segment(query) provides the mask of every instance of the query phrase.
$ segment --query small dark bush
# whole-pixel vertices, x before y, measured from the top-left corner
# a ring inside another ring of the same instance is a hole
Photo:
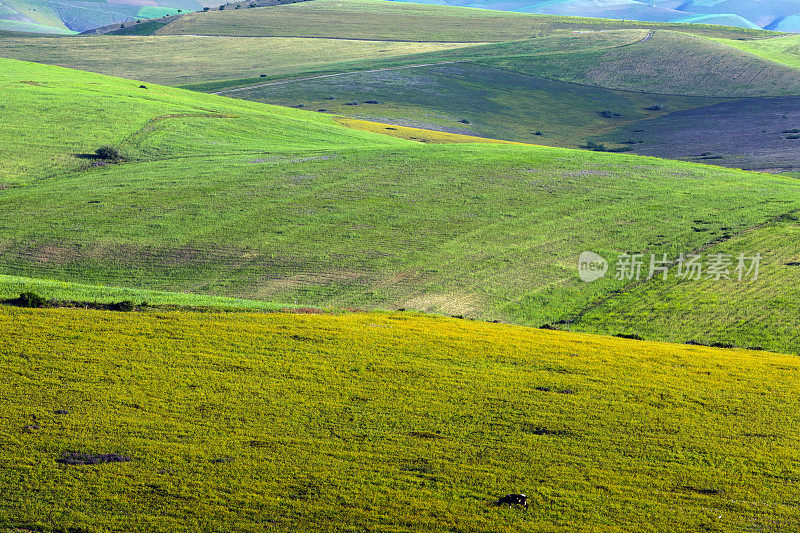
[[[207,12],[211,9],[208,7],[204,7],[203,10],[203,12]]]
[[[611,118],[617,118],[622,116],[621,114],[612,112],[613,111],[607,110],[602,110],[604,111],[599,111],[598,113],[601,117],[610,119]]]
[[[125,28],[125,24],[121,24],[120,27],[120,29],[124,29]]]
[[[134,306],[133,302],[129,301],[122,301],[122,302],[110,304],[108,309],[112,310],[124,312],[130,312],[134,310]]]
[[[783,130],[782,133],[787,134],[796,134],[800,133],[800,129],[786,129],[788,130]]]
[[[602,144],[596,143],[592,141],[587,141],[586,145],[583,145],[585,149],[593,151],[604,152],[618,153],[631,151],[632,147],[628,146],[615,148],[609,148]]]
[[[225,5],[221,5],[219,8],[219,10],[223,10],[225,9]]]
[[[716,348],[724,348],[729,349],[734,348],[734,345],[729,343],[719,342],[715,342],[710,345],[710,346]]]
[[[647,107],[646,106],[645,110],[652,111],[657,111],[662,110],[662,106],[660,105],[655,105]]]
[[[470,121],[465,119],[462,119],[458,121],[461,123],[466,124],[470,124]]]
[[[116,148],[109,146],[103,146],[105,147],[98,148],[95,152],[98,158],[106,160],[116,160],[120,158],[120,154]]]
[[[616,334],[613,336],[620,338],[634,340],[643,340],[642,337],[636,334],[629,334],[619,333],[621,334]]]
[[[44,306],[45,301],[42,297],[37,294],[33,292],[25,292],[21,293],[17,301],[18,305],[22,307],[29,308],[38,308]]]
[[[261,74],[260,77],[263,78],[267,77],[267,74]]]
[[[539,130],[538,130],[533,134],[536,136],[543,136],[543,133]]]
[[[240,5],[236,5],[235,8],[236,9],[240,9],[241,7]]]

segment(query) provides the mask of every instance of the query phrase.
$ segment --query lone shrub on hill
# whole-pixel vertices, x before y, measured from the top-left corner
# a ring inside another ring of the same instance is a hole
[[[36,308],[44,306],[45,301],[42,297],[37,294],[33,292],[25,292],[20,294],[17,303],[20,307],[31,308]]]
[[[133,302],[127,300],[116,303],[109,304],[109,309],[111,310],[125,312],[129,312],[133,311],[135,307]]]
[[[103,146],[105,147],[98,148],[95,153],[98,158],[105,160],[116,160],[120,159],[120,155],[117,149],[113,147],[109,146]]]

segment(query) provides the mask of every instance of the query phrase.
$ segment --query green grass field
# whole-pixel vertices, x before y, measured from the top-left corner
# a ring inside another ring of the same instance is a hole
[[[196,128],[207,121],[217,125],[219,135],[230,135],[213,146],[202,131],[195,131],[195,146],[181,147],[178,138],[170,154],[167,147],[151,146],[146,157],[152,158],[202,153],[223,155],[231,153],[223,147],[227,144],[237,153],[359,146],[392,144],[392,139],[340,128],[327,116],[297,113],[291,110],[152,85],[142,88],[138,82],[12,60],[1,60],[0,85],[5,95],[0,107],[5,115],[18,117],[15,121],[4,121],[0,126],[0,184],[6,185],[52,176],[68,170],[90,166],[92,161],[84,158],[103,145],[140,144],[142,139],[149,137],[155,144],[166,124],[175,125],[173,132],[180,137],[182,128]],[[41,120],[41,113],[47,113],[48,121]]]
[[[72,310],[19,310],[0,307],[0,383],[2,432],[0,526],[8,530],[70,531],[409,531],[703,531],[793,530],[800,525],[796,484],[798,477],[798,360],[793,356],[659,344],[404,314],[303,315],[169,312],[124,313]],[[492,506],[497,496],[518,491],[530,496],[529,511]],[[57,461],[112,453],[131,461],[91,465],[69,465]]]
[[[800,38],[796,35],[788,35],[764,39],[743,40],[719,38],[715,39],[716,41],[739,49],[745,52],[794,68],[800,68]]]
[[[0,34],[6,33],[23,34],[25,33],[36,34],[74,35],[76,33],[65,28],[57,28],[41,24],[17,21],[0,19]]]
[[[209,296],[200,294],[142,290],[120,287],[114,287],[41,279],[37,279],[0,275],[0,300],[13,300],[25,292],[33,292],[50,302],[57,302],[52,305],[62,305],[66,303],[104,304],[129,301],[138,306],[143,303],[153,306],[178,306],[186,308],[212,308],[241,310],[246,309],[257,309],[266,310],[291,308],[285,305],[280,306],[261,301]]]
[[[391,125],[399,124],[569,147],[719,101],[702,95],[785,94],[800,88],[794,68],[704,37],[754,37],[768,32],[694,26],[695,35],[650,29],[663,25],[571,19],[364,0],[316,2],[185,15],[159,29],[156,35],[0,40],[0,54],[97,70],[93,73],[0,58],[0,418],[0,531],[54,533],[216,531],[668,532],[800,531],[800,381],[798,296],[800,183],[795,175],[780,176],[632,155],[489,141]],[[761,277],[752,281],[579,281],[577,256],[588,249],[612,259],[621,254],[762,253]],[[14,308],[12,299],[30,290],[51,301],[47,309]],[[511,491],[528,494],[531,509],[496,507],[492,502]],[[82,309],[123,300],[140,306],[129,312]],[[117,160],[98,160],[94,151],[107,144],[120,152]],[[157,85],[158,81],[225,93],[234,98]],[[735,350],[655,342],[734,344]],[[348,74],[286,83],[287,76]],[[352,121],[335,113],[384,123]]]
[[[646,338],[657,338],[679,343],[694,341],[706,344],[719,343],[800,354],[800,304],[795,296],[800,288],[798,281],[800,253],[796,245],[800,225],[795,215],[742,235],[709,249],[706,254],[721,253],[736,257],[743,253],[749,256],[759,252],[763,256],[757,281],[742,283],[708,280],[679,280],[673,275],[666,282],[660,279],[640,284],[583,315],[571,329],[611,334],[618,333],[637,334]],[[764,313],[769,313],[769,322],[763,322]]]
[[[538,325],[563,319],[624,285],[614,281],[586,287],[576,277],[576,258],[583,249],[682,252],[702,246],[723,232],[734,234],[800,207],[800,183],[793,179],[631,156],[512,145],[430,145],[339,127],[330,116],[148,85],[37,64],[7,61],[1,75],[9,114],[22,117],[35,101],[65,111],[60,124],[71,136],[60,136],[32,113],[26,126],[2,130],[8,152],[3,167],[12,186],[0,191],[0,209],[9,215],[0,228],[0,267],[2,274],[149,290],[197,293],[309,306],[417,309]],[[126,163],[96,166],[71,155],[108,143],[120,148]],[[713,220],[708,233],[692,231],[694,218]]]
[[[556,81],[469,62],[414,68],[350,73],[346,75],[295,81],[258,83],[255,89],[222,93],[231,97],[317,111],[357,118],[550,146],[583,147],[589,139],[625,126],[632,131],[646,126],[648,120],[665,114],[712,104],[720,100],[711,98],[679,97],[610,90]],[[603,116],[604,110],[613,116]],[[628,138],[638,139],[637,133]]]
[[[765,36],[776,35],[767,31],[704,25],[659,23],[525,14],[499,11],[376,0],[316,0],[279,6],[253,9],[216,11],[205,13],[189,13],[157,31],[157,35],[213,35],[310,37],[413,41],[477,42],[515,40],[556,33],[568,33],[572,31],[636,28],[670,28],[695,34],[727,38]]]
[[[289,38],[252,38],[189,36],[138,37],[134,36],[95,36],[78,38],[25,38],[0,40],[0,57],[51,64],[109,75],[171,85],[187,84],[219,79],[258,78],[262,74],[283,77],[299,73],[329,70],[338,64],[359,61],[371,66],[375,62],[406,55],[459,47],[465,45],[442,43],[417,43]]]
[[[796,69],[773,62],[702,37],[669,31],[656,31],[650,39],[630,46],[594,52],[578,52],[568,57],[561,54],[492,59],[481,62],[488,65],[554,79],[615,89],[633,90],[661,94],[732,97],[800,94],[800,80]]]

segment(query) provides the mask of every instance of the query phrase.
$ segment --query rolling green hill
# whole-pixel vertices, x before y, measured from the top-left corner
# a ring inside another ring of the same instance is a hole
[[[766,39],[741,40],[733,39],[714,39],[719,42],[737,48],[741,50],[787,66],[795,68],[800,68],[800,36],[792,35],[787,36],[778,36]]]
[[[556,81],[470,62],[436,64],[424,67],[360,72],[339,76],[257,83],[253,89],[229,89],[221,94],[238,98],[326,112],[351,117],[551,146],[581,147],[596,136],[606,136],[622,125],[635,130],[657,117],[680,110],[697,108],[720,101],[719,99],[680,97],[611,90]],[[639,139],[639,134],[618,139],[614,147],[629,139]]]
[[[298,73],[328,71],[343,63],[351,63],[357,60],[369,64],[407,55],[466,46],[454,43],[418,43],[332,39],[282,38],[251,38],[192,36],[129,37],[107,36],[95,36],[90,38],[8,38],[0,40],[0,57],[51,64],[115,76],[171,85],[195,83],[221,79],[252,78],[260,79],[260,74],[267,74],[271,77],[294,75]]]
[[[800,354],[800,340],[797,333],[800,328],[800,308],[796,296],[799,287],[797,282],[800,251],[796,246],[800,225],[797,215],[793,214],[766,226],[747,232],[708,250],[707,254],[725,254],[734,258],[743,253],[750,255],[760,252],[763,256],[757,280],[742,284],[710,280],[681,280],[673,275],[666,281],[659,279],[637,285],[581,315],[570,327],[580,331],[635,334],[647,338],[657,338],[681,343],[692,341],[708,344],[718,343],[760,348]],[[771,319],[765,323],[761,318],[767,309]],[[726,328],[718,327],[725,322]]]
[[[629,149],[652,155],[669,156],[675,136],[665,132],[648,148],[638,145],[653,118],[722,102],[702,95],[753,96],[798,93],[800,86],[795,70],[703,38],[674,32],[641,30],[617,30],[562,34],[511,42],[476,45],[460,43],[417,43],[313,38],[184,36],[7,39],[0,43],[0,55],[63,65],[131,78],[174,84],[195,81],[185,87],[268,103],[331,112],[355,118],[554,146],[581,147],[593,142],[615,149]],[[751,153],[769,154],[747,168],[783,168],[781,139],[776,146],[758,145]],[[740,156],[749,157],[750,152],[715,161],[736,166]],[[158,52],[164,59],[154,63],[147,59]],[[689,95],[648,94],[649,90]],[[201,57],[193,52],[198,46],[205,50]],[[764,102],[763,108],[770,108],[774,102]],[[287,82],[286,78],[310,78]]]
[[[190,92],[61,68],[3,59],[0,81],[5,100],[0,104],[5,116],[14,116],[17,120],[0,123],[0,183],[6,186],[59,175],[66,171],[99,163],[90,156],[102,145],[140,145],[150,139],[151,146],[128,152],[130,158],[157,159],[201,153],[220,155],[251,153],[265,150],[278,151],[392,144],[392,139],[343,129],[326,116],[298,113],[286,109]],[[180,136],[194,130],[194,144],[181,145]],[[166,131],[175,134],[172,147],[160,138]],[[215,129],[221,138],[214,147],[209,139]],[[196,129],[209,123],[214,125],[207,133]]]
[[[668,22],[688,22],[754,28],[781,29],[786,32],[797,28],[796,18],[800,12],[800,7],[795,0],[713,0],[681,1],[665,0],[657,1],[617,0],[460,0],[426,0],[422,3],[429,3],[523,12],[616,19]]]
[[[668,28],[703,35],[731,38],[774,35],[774,33],[758,30],[687,24],[668,25],[657,23],[536,15],[498,11],[375,0],[315,0],[273,7],[187,14],[157,31],[156,35],[207,35],[304,37],[415,41],[478,42],[516,40],[554,33],[568,33],[573,31],[636,28]]]
[[[0,207],[8,216],[0,229],[0,274],[162,291],[189,292],[312,306],[383,308],[402,307],[538,325],[567,318],[624,286],[623,280],[584,285],[576,277],[576,257],[587,248],[610,253],[623,250],[680,253],[700,248],[723,235],[735,235],[800,207],[800,183],[791,179],[639,157],[517,145],[429,145],[339,127],[330,116],[149,85],[42,65],[4,60],[0,76],[7,114],[28,118],[0,131],[8,154],[3,159],[4,178],[11,185],[0,192]],[[113,165],[76,157],[103,144],[114,144],[127,160]],[[66,136],[36,118],[34,102],[41,108],[66,110],[60,120]],[[711,220],[706,232],[695,232],[693,219]]]
[[[0,394],[5,399],[0,414],[6,446],[0,447],[0,528],[16,531],[257,531],[261,530],[372,531],[715,531],[769,530],[776,522],[790,531],[800,526],[797,490],[800,436],[797,427],[800,364],[795,356],[669,345],[404,314],[297,315],[246,313],[107,312],[74,310],[23,310],[0,307]],[[529,511],[491,505],[509,491],[528,494]]]
[[[572,82],[616,89],[642,91],[652,93],[726,97],[792,95],[800,94],[800,78],[796,69],[774,63],[705,38],[669,31],[655,31],[651,38],[636,44],[602,51],[578,52],[567,57],[561,54],[528,56],[487,60],[486,64],[520,72]]]
[[[219,5],[212,2],[189,0],[75,0],[71,1],[59,0],[3,0],[0,4],[0,29],[39,33],[72,33],[81,32],[117,22],[125,21],[131,24],[137,20],[154,18],[202,9],[203,5]]]

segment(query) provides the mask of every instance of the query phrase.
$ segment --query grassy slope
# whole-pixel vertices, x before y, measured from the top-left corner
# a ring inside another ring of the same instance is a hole
[[[9,115],[20,116],[46,95],[51,109],[86,109],[89,117],[100,107],[112,116],[125,116],[126,132],[116,131],[128,163],[67,172],[75,142],[95,147],[97,133],[73,114],[60,119],[70,139],[57,138],[35,114],[28,115],[28,127],[11,130],[4,145],[19,153],[15,165],[41,162],[40,151],[20,151],[50,133],[52,156],[64,161],[63,173],[31,181],[36,173],[16,177],[27,184],[0,191],[0,209],[9,214],[0,231],[2,271],[6,274],[156,290],[195,292],[307,305],[405,307],[507,319],[534,324],[556,321],[620,284],[584,286],[575,278],[575,257],[584,249],[688,251],[706,243],[710,236],[691,231],[693,218],[714,219],[713,232],[728,227],[738,231],[800,206],[800,185],[794,180],[650,159],[512,145],[428,145],[337,127],[330,117],[153,86],[141,90],[136,83],[39,65],[5,61],[4,90]],[[177,116],[135,124],[166,113]]]
[[[263,530],[374,531],[726,531],[799,528],[797,490],[800,436],[794,421],[800,414],[800,364],[795,357],[640,342],[400,314],[322,316],[14,310],[0,307],[1,431],[8,446],[0,447],[0,525],[8,528],[123,531],[259,531]],[[131,462],[90,466],[62,466],[55,461],[68,451],[123,454]],[[490,505],[499,495],[518,491],[530,495],[529,512]]]
[[[612,90],[560,82],[472,63],[457,63],[418,68],[361,73],[260,86],[254,89],[224,93],[233,97],[288,106],[297,106],[351,117],[551,146],[580,147],[591,137],[605,134],[624,125],[636,130],[641,122],[673,112],[716,103],[716,99],[663,96]],[[600,113],[605,110],[616,113],[615,117],[606,118]]]
[[[762,170],[773,172],[789,170],[796,171],[800,169],[800,162],[797,157],[798,140],[790,132],[800,128],[800,96],[786,97],[738,99],[694,109],[678,111],[650,120],[628,124],[590,140],[605,143],[633,141],[633,152],[642,155],[703,162],[736,168]]]
[[[35,23],[7,20],[0,20],[0,32],[6,32],[21,33],[28,32],[32,34],[51,34],[72,35],[76,33],[65,28],[59,28]]]
[[[2,3],[7,7],[22,15],[30,22],[51,28],[54,33],[65,33],[68,29],[59,16],[53,5],[48,3],[37,0],[6,0]]]
[[[0,300],[15,299],[23,292],[34,292],[47,300],[61,302],[110,303],[130,301],[137,305],[144,303],[151,305],[169,305],[193,307],[207,307],[237,309],[276,309],[288,307],[276,305],[261,301],[219,297],[188,293],[179,293],[93,285],[52,280],[0,275]]]
[[[794,68],[800,68],[800,36],[794,35],[778,37],[766,39],[743,40],[729,39],[714,39],[719,42],[737,48],[741,50],[784,65]]]
[[[670,31],[656,31],[651,39],[634,45],[598,52],[579,52],[566,56],[559,54],[485,60],[483,63],[524,73],[566,81],[617,89],[643,91],[652,93],[726,97],[737,96],[759,96],[800,94],[800,79],[796,70],[704,38]]]
[[[635,333],[646,338],[666,339],[675,342],[698,341],[706,344],[723,343],[800,354],[800,308],[796,296],[800,290],[798,275],[800,256],[797,245],[800,228],[797,217],[792,217],[742,235],[708,250],[707,254],[723,253],[736,257],[741,253],[751,256],[760,252],[763,257],[758,280],[754,282],[734,283],[723,281],[680,281],[673,276],[667,281],[658,280],[642,284],[587,313],[573,328],[578,330],[606,333]],[[762,320],[765,314],[769,315],[769,321]]]
[[[151,36],[153,33],[167,24],[168,23],[157,20],[150,20],[134,24],[130,24],[125,27],[120,27],[119,29],[109,32],[108,35],[125,36]]]
[[[193,36],[130,37],[105,36],[77,38],[37,38],[3,39],[0,43],[0,57],[52,64],[120,77],[174,85],[220,79],[258,77],[262,74],[273,76],[286,76],[301,72],[325,69],[331,64],[357,60],[369,62],[405,55],[457,47],[463,45],[440,43],[400,43],[396,42],[285,38],[248,38]]]
[[[10,60],[0,60],[0,87],[5,97],[0,104],[4,116],[15,116],[15,121],[3,121],[0,127],[0,183],[22,182],[90,164],[75,155],[91,153],[101,145],[136,143],[139,134],[158,129],[168,122],[177,130],[208,120],[219,126],[219,131],[231,131],[236,153],[268,148],[272,150],[345,146],[362,146],[366,143],[388,144],[391,140],[353,131],[342,131],[329,117],[298,113],[280,108],[155,86],[144,89],[136,82],[60,68]],[[215,152],[220,155],[227,152],[220,145]]]
[[[672,25],[653,23],[536,15],[477,9],[370,0],[316,0],[281,6],[242,10],[187,14],[159,30],[157,34],[320,37],[387,40],[472,42],[516,40],[549,33],[593,29],[656,28],[670,27],[697,34],[731,38],[773,35],[771,32],[690,24]]]

